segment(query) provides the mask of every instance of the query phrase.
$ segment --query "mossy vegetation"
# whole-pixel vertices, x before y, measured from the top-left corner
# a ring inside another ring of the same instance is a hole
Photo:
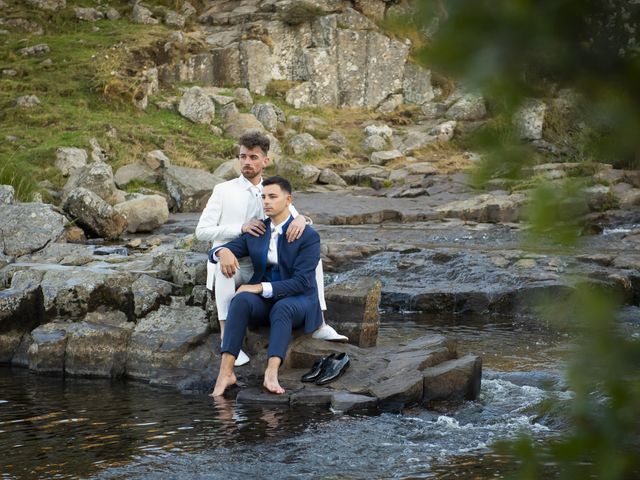
[[[0,80],[0,166],[0,182],[13,184],[19,199],[28,201],[32,193],[38,189],[37,182],[46,178],[58,186],[63,180],[54,166],[56,148],[69,146],[89,149],[89,140],[94,137],[108,153],[110,162],[114,168],[140,159],[150,150],[162,148],[175,164],[212,170],[233,153],[234,140],[214,135],[210,126],[193,124],[173,111],[156,107],[152,102],[144,112],[133,106],[132,100],[139,88],[139,80],[132,72],[145,65],[144,51],[153,51],[153,46],[167,38],[171,30],[161,25],[136,25],[125,19],[111,21],[83,22],[74,18],[73,7],[85,5],[81,2],[68,1],[66,10],[53,13],[43,11],[13,2],[8,5],[3,13],[6,18],[27,18],[43,26],[44,35],[30,35],[23,32],[11,32],[0,46],[0,66],[2,70],[15,70],[15,76],[1,75]],[[50,47],[50,53],[36,56],[22,56],[19,49],[43,43]],[[24,95],[36,95],[42,104],[31,108],[17,108],[14,99]],[[41,64],[46,58],[51,60],[51,66]]]
[[[279,17],[282,22],[288,25],[294,26],[313,21],[314,20],[325,13],[322,8],[310,2],[301,1],[292,3],[282,11]]]

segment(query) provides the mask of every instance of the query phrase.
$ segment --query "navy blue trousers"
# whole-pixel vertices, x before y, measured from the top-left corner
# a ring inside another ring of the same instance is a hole
[[[287,297],[274,302],[272,299],[267,299],[257,294],[245,292],[241,292],[232,299],[226,321],[221,351],[237,357],[242,346],[246,332],[247,326],[270,326],[270,330],[268,346],[268,357],[279,357],[283,362],[285,357],[287,348],[294,328],[298,328],[304,325],[306,311],[308,307],[308,300],[302,296]]]

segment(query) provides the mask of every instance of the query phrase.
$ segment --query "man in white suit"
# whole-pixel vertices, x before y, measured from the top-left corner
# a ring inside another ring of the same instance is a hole
[[[262,173],[269,163],[268,153],[270,145],[269,139],[260,132],[247,132],[239,138],[240,149],[239,156],[241,174],[238,178],[216,185],[196,227],[196,237],[200,240],[210,241],[214,247],[227,243],[244,233],[258,236],[265,232],[264,215],[262,203]],[[229,306],[238,286],[247,283],[253,274],[253,267],[249,259],[242,259],[230,265],[207,263],[207,289],[214,292],[222,337],[224,333],[224,324],[227,318]],[[307,219],[296,211],[295,207],[291,204],[290,209],[294,218],[286,233],[287,241],[292,242],[300,237],[306,225]],[[347,337],[339,334],[324,322],[313,334],[314,338],[336,341],[348,341]],[[322,311],[326,310],[322,266],[320,262],[316,271],[319,301]],[[235,362],[236,366],[245,365],[250,358],[241,350]]]

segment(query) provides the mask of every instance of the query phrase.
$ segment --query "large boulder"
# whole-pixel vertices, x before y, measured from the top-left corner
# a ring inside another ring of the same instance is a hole
[[[274,132],[276,131],[279,123],[286,123],[286,118],[282,110],[273,104],[271,103],[262,103],[260,104],[256,104],[251,108],[251,112],[264,127],[267,131]]]
[[[483,96],[472,94],[465,94],[458,99],[446,112],[446,117],[453,120],[467,120],[467,121],[483,119],[487,114]]]
[[[173,27],[182,28],[185,26],[186,20],[184,16],[174,11],[168,10],[165,14],[165,24]]]
[[[362,143],[362,147],[365,152],[372,152],[384,150],[388,149],[388,141],[383,136],[377,135],[369,135],[371,136],[366,136]]]
[[[289,141],[289,146],[293,152],[297,156],[301,156],[310,153],[320,151],[324,148],[321,143],[314,138],[311,134],[307,133],[301,133],[293,136]]]
[[[281,380],[291,387],[285,395],[290,395],[289,403],[306,404],[332,404],[347,395],[353,400],[359,400],[369,407],[377,406],[386,409],[400,410],[408,406],[421,404],[433,400],[451,400],[474,399],[478,397],[481,377],[481,364],[479,359],[472,355],[457,360],[456,345],[441,335],[428,335],[410,341],[398,346],[370,348],[361,348],[351,345],[337,345],[300,336],[291,343],[285,363],[286,368],[281,372]],[[345,352],[351,359],[349,369],[337,380],[325,386],[300,383],[300,374],[311,366],[315,360],[332,353]],[[250,401],[251,395],[239,396],[238,401]],[[345,409],[350,409],[349,402],[345,402]]]
[[[195,123],[207,124],[211,123],[215,114],[215,107],[214,103],[208,94],[201,87],[192,87],[187,90],[181,98],[178,107],[178,111],[181,115]]]
[[[254,130],[263,132],[264,128],[262,124],[253,114],[235,113],[236,114],[231,114],[226,118],[224,127],[226,135],[235,139],[238,139],[241,135],[250,130]]]
[[[390,151],[383,151],[373,152],[370,157],[371,164],[376,165],[384,165],[395,160],[399,160],[404,158],[404,155],[400,151],[396,150],[392,150]]]
[[[13,256],[21,256],[41,249],[51,242],[55,241],[63,235],[67,221],[65,217],[56,211],[52,206],[47,204],[31,203],[8,205],[0,202],[0,217],[2,221],[0,228],[0,237],[2,241],[2,254]]]
[[[165,198],[159,195],[144,195],[116,205],[113,208],[125,217],[127,225],[126,230],[131,233],[140,232],[149,232],[162,225],[168,220],[169,214],[168,204]]]
[[[100,237],[107,239],[116,239],[123,233],[126,227],[126,221],[125,217],[106,202],[95,193],[84,188],[76,188],[70,192],[64,204],[64,208],[66,212],[77,220],[79,224],[91,234]]]
[[[131,183],[135,181],[147,183],[156,183],[161,179],[160,175],[157,171],[150,168],[145,164],[141,163],[133,163],[121,167],[115,172],[114,179],[115,185],[119,188],[124,188]]]
[[[259,40],[248,39],[240,42],[239,46],[241,78],[243,81],[243,86],[247,88],[252,92],[264,95],[266,91],[266,87],[271,79],[271,69],[272,55],[268,45]],[[255,65],[261,65],[261,68],[255,68]]]
[[[189,287],[206,284],[206,265],[207,253],[189,252],[179,251],[172,251],[162,252],[154,257],[153,264],[153,268],[158,272],[160,277],[180,286],[185,286]]]
[[[470,354],[460,358],[446,361],[438,365],[428,368],[424,371],[423,382],[423,402],[427,402],[439,400],[472,400],[477,398],[480,392],[482,368],[482,362],[481,358]]]
[[[241,170],[239,162],[235,159],[222,163],[213,173],[215,176],[225,180],[230,180],[236,178],[241,174]]]
[[[62,322],[52,322],[40,326],[31,332],[32,341],[28,348],[28,363],[29,369],[39,373],[56,373],[61,374],[64,370],[65,353],[68,336],[66,331],[70,324]]]
[[[320,173],[320,169],[312,165],[303,163],[295,160],[285,160],[278,163],[276,170],[276,174],[286,177],[299,177],[309,183],[314,183],[318,180]]]
[[[515,194],[509,195],[488,193],[473,197],[469,199],[451,202],[437,207],[437,211],[442,213],[446,217],[452,217],[481,222],[497,223],[516,222],[520,221],[526,198],[523,194]]]
[[[63,189],[63,203],[73,190],[80,188],[90,190],[106,202],[111,205],[118,203],[124,200],[124,193],[117,189],[114,179],[112,167],[105,163],[99,162],[80,167],[72,170],[69,178]]]
[[[157,383],[164,383],[162,378],[172,371],[181,370],[183,375],[185,370],[204,371],[211,369],[218,357],[217,345],[209,345],[209,323],[202,308],[181,305],[171,306],[163,306],[139,321],[134,330],[129,345],[126,366],[127,376],[140,379],[149,379]]]
[[[159,20],[153,17],[153,13],[147,8],[140,4],[136,3],[133,8],[132,13],[132,19],[134,23],[143,24],[147,24],[151,25],[159,23]]]
[[[406,103],[423,104],[432,100],[435,96],[431,82],[431,73],[430,71],[410,62],[405,63],[403,86],[404,100]]]
[[[381,283],[376,279],[362,278],[357,281],[344,282],[328,285],[325,289],[325,298],[327,303],[328,321],[336,330],[349,337],[349,342],[362,347],[375,346],[377,340],[379,325],[379,315],[378,310],[381,292]]]
[[[162,150],[154,150],[149,152],[148,152],[144,159],[144,164],[151,169],[155,171],[165,169],[171,164],[171,160],[169,158]]]
[[[82,322],[71,324],[67,330],[67,337],[64,369],[66,374],[78,376],[116,377],[121,377],[125,371],[127,348],[134,327],[133,323],[128,322],[125,314],[118,311],[110,311],[106,312],[90,312]]]
[[[538,140],[542,138],[544,122],[547,107],[543,100],[536,99],[528,99],[520,108],[516,113],[514,119],[519,134],[521,138],[529,140]]]
[[[79,319],[85,316],[88,312],[93,311],[104,305],[115,305],[129,317],[133,318],[134,305],[131,284],[135,276],[131,274],[98,267],[87,268],[72,266],[45,265],[15,272],[11,284],[14,290],[28,289],[31,285],[40,285],[42,292],[42,304],[45,316],[49,318],[55,317]]]
[[[15,288],[0,290],[0,363],[6,363],[10,362],[24,335],[40,324],[43,320],[44,313],[42,289],[36,282],[32,282],[22,288]]]
[[[215,185],[224,181],[224,180],[206,171],[187,167],[180,167],[171,165],[166,170],[163,177],[165,185],[172,199],[176,202],[177,210],[181,212],[200,212],[204,209],[213,189]]]
[[[55,166],[62,172],[63,176],[67,177],[76,170],[87,165],[87,152],[83,149],[71,147],[62,147],[57,149],[56,156]]]
[[[317,182],[324,185],[333,185],[346,188],[347,184],[342,177],[330,168],[325,168],[320,171]]]
[[[134,313],[136,318],[144,317],[151,312],[158,309],[161,304],[169,303],[170,297],[174,292],[174,284],[167,281],[146,275],[141,275],[136,281],[132,283],[131,287],[134,303]]]

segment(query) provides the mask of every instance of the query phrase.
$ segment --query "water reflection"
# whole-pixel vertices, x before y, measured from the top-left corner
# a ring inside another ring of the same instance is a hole
[[[401,415],[386,413],[378,416],[334,415],[324,408],[314,410],[236,405],[230,401],[215,402],[205,395],[183,396],[171,390],[156,389],[140,383],[38,376],[23,370],[0,369],[0,448],[5,454],[0,463],[0,478],[103,478],[107,479],[152,478],[312,478],[483,478],[504,475],[511,461],[492,452],[491,446],[497,439],[512,436],[523,429],[543,440],[563,429],[562,416],[555,412],[539,413],[539,408],[548,398],[568,399],[560,371],[569,338],[536,326],[486,317],[448,318],[420,315],[384,314],[379,343],[393,345],[430,332],[458,338],[460,353],[473,352],[483,356],[485,369],[479,401],[455,405],[439,404],[436,410],[412,409]]]
[[[299,411],[217,404],[205,396],[184,396],[169,390],[162,390],[131,382],[117,382],[37,376],[24,370],[0,368],[0,449],[5,455],[0,472],[3,478],[72,478],[91,474],[98,468],[111,467],[151,455],[177,454],[218,448],[228,443],[242,444],[297,434],[311,424],[328,420],[333,415],[325,409]]]

